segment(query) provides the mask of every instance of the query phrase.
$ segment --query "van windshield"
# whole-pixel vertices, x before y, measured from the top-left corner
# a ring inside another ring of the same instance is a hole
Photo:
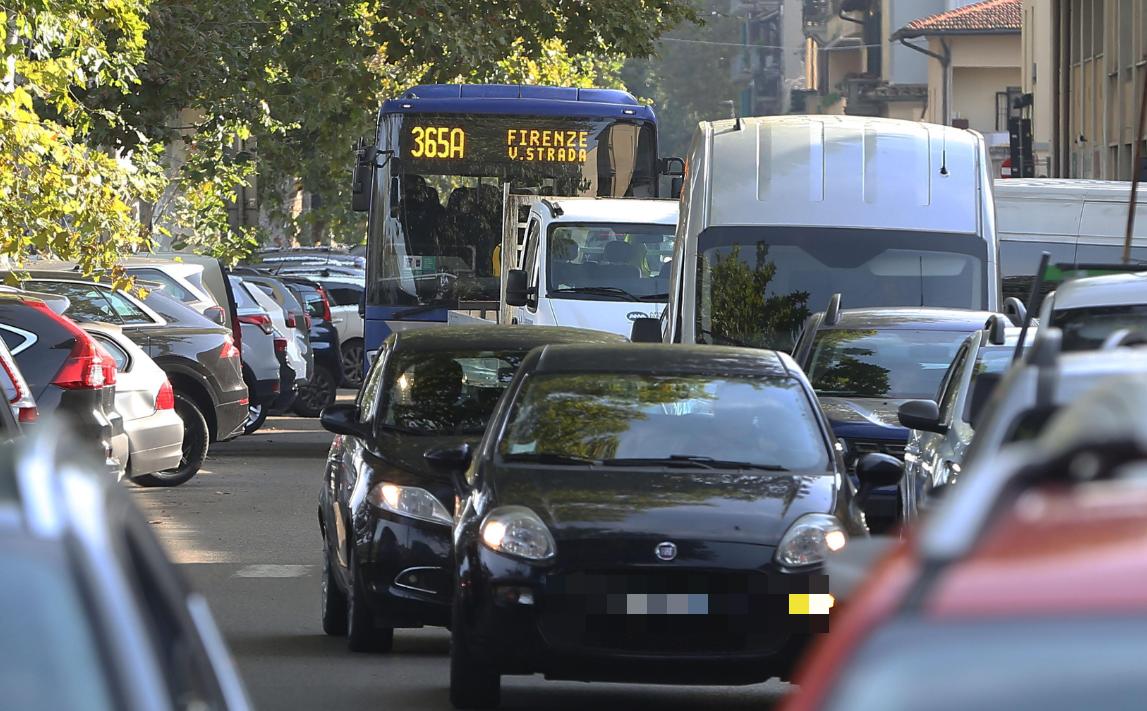
[[[661,224],[561,223],[550,227],[546,267],[549,298],[607,298],[617,300],[666,300],[668,291],[669,265],[673,252],[675,224]]]
[[[842,293],[845,308],[892,306],[922,306],[985,309],[987,298],[987,242],[973,235],[810,227],[710,227],[698,236],[695,324],[698,343],[738,345],[791,350],[804,320],[815,311],[823,310],[834,293]]]

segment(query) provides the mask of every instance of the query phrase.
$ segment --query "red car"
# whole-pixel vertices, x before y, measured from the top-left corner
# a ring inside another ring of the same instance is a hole
[[[1059,415],[1040,440],[1007,452],[963,478],[961,486],[924,526],[877,567],[796,674],[800,688],[781,707],[781,711],[966,711],[970,709],[1006,709],[1010,711],[1128,710],[1147,708],[1147,681],[1141,656],[1147,647],[1147,410],[1147,378],[1120,378],[1096,390]]]

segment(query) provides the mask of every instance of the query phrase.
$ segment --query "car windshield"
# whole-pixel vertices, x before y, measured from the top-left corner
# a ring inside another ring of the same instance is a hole
[[[1122,329],[1134,329],[1147,332],[1147,304],[1133,304],[1129,305],[1065,309],[1053,311],[1050,325],[1062,329],[1062,350],[1067,351],[1095,350],[1099,348],[1110,335]]]
[[[893,399],[935,399],[941,381],[961,344],[969,334],[965,331],[913,330],[908,329],[824,329],[816,334],[807,371],[813,387],[819,396],[888,398]]]
[[[80,593],[67,571],[50,552],[24,549],[13,544],[0,544],[0,574],[5,582],[0,587],[0,608],[6,611],[0,618],[0,704],[6,708],[69,709],[80,711],[117,708],[98,644]]]
[[[827,447],[808,397],[795,379],[780,377],[724,377],[704,375],[660,375],[589,373],[531,376],[514,406],[507,431],[499,445],[499,452],[506,461],[538,459],[620,463],[626,460],[693,461],[703,467],[705,460],[781,469],[812,471],[825,470],[829,463]]]
[[[1147,621],[1139,617],[1101,617],[1038,619],[1009,619],[1001,615],[982,622],[961,620],[945,623],[911,619],[883,628],[864,643],[853,656],[822,709],[828,711],[962,711],[981,708],[1006,709],[1010,711],[1072,711],[1091,708],[1107,711],[1140,710],[1147,695],[1147,681],[1142,673],[1141,652],[1147,642]]]
[[[525,355],[525,351],[496,352],[481,351],[477,352],[443,352],[396,354],[386,373],[386,394],[382,409],[384,413],[383,424],[390,428],[416,435],[473,435],[482,433],[495,406]]]
[[[986,243],[975,236],[922,233],[893,233],[878,230],[780,227],[722,227],[706,229],[699,237],[696,283],[696,342],[791,350],[804,320],[813,312],[825,307],[834,293],[842,293],[845,308],[892,306],[927,306],[980,309],[986,304]]]
[[[661,296],[663,301],[668,292],[669,264],[673,250],[675,225],[586,223],[560,223],[551,227],[548,239],[547,280],[550,298],[602,298],[601,287],[618,290],[616,298],[630,299]]]

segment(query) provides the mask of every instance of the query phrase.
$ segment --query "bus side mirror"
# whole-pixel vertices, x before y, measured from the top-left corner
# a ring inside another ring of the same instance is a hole
[[[634,319],[631,330],[630,341],[634,343],[662,343],[662,327],[661,320],[647,317]]]
[[[683,189],[683,178],[679,177],[672,177],[670,185],[670,197],[674,199],[679,199]]]
[[[671,198],[678,198],[682,192],[685,172],[685,165],[684,160],[678,157],[668,157],[659,159],[659,170],[661,174],[671,177],[670,186]]]
[[[360,143],[356,150],[356,161],[352,179],[352,210],[356,212],[365,212],[369,211],[374,182],[376,150],[375,146]]]
[[[512,269],[507,272],[506,283],[506,295],[505,299],[507,305],[517,307],[525,306],[529,303],[530,297],[528,283],[528,275],[526,271],[521,269]]]

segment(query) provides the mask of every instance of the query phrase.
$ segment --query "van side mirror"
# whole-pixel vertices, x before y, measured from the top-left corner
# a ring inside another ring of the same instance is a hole
[[[902,404],[898,410],[898,419],[901,425],[907,428],[917,430],[942,434],[946,433],[947,427],[941,423],[938,405],[934,400],[911,400]]]
[[[352,179],[352,210],[356,212],[364,212],[369,211],[371,196],[374,184],[376,149],[375,145],[367,145],[360,143],[356,150],[356,161]]]
[[[890,455],[879,453],[869,453],[860,458],[856,466],[856,473],[860,486],[857,496],[857,504],[863,504],[875,489],[899,485],[903,473],[903,463],[898,459]]]
[[[528,275],[526,271],[521,269],[512,269],[507,272],[506,281],[506,296],[505,298],[507,305],[516,307],[525,306],[530,303],[530,296],[528,282]]]
[[[647,317],[641,317],[634,320],[631,329],[630,341],[634,343],[662,343],[662,335],[661,320]]]

